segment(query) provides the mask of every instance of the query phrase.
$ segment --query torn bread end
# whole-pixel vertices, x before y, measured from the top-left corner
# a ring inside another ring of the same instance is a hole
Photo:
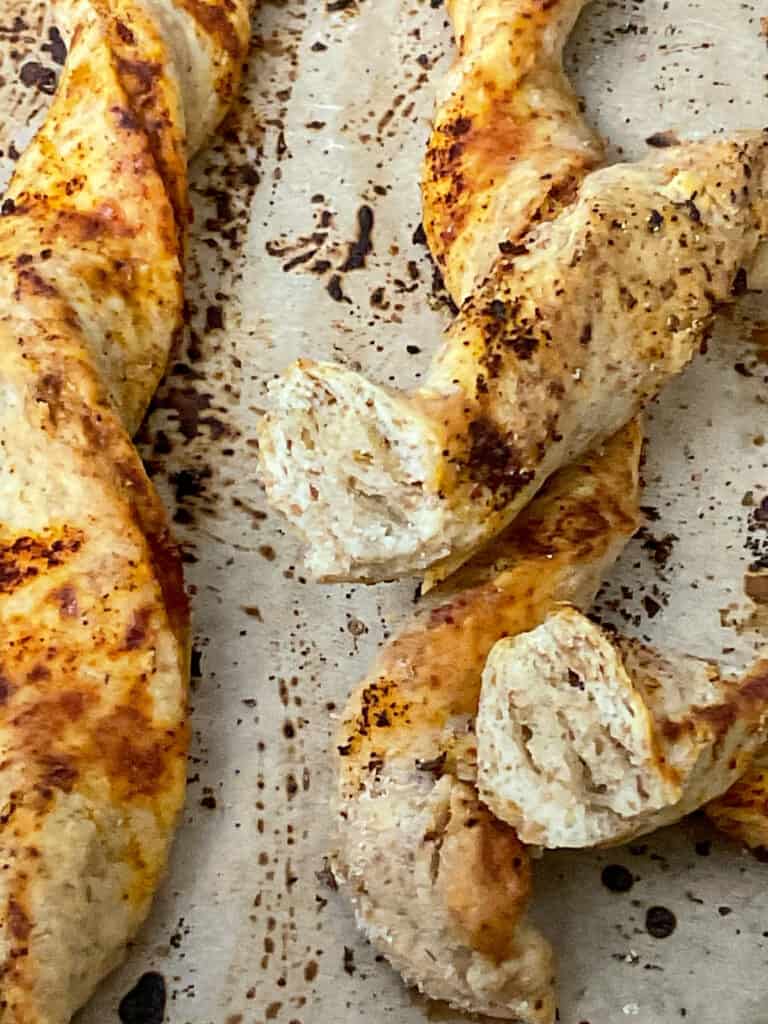
[[[403,396],[373,384],[355,372],[334,364],[298,362],[270,386],[271,408],[259,429],[261,472],[270,501],[282,511],[308,544],[306,564],[317,579],[389,579],[439,558],[449,549],[446,534],[446,504],[439,495],[443,444],[438,427]]]
[[[480,794],[495,814],[515,827],[523,841],[547,847],[580,847],[617,843],[675,822],[726,789],[742,772],[763,735],[766,701],[749,697],[746,686],[723,680],[714,665],[693,657],[661,655],[639,643],[609,635],[576,610],[566,606],[550,615],[539,628],[494,646],[484,673],[477,725]]]

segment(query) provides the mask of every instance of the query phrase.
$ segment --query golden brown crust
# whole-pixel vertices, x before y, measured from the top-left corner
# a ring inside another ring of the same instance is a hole
[[[450,294],[459,305],[488,272],[500,246],[508,249],[535,221],[549,218],[576,190],[585,173],[602,160],[602,143],[589,129],[561,69],[561,49],[584,2],[580,0],[526,0],[491,5],[483,0],[454,0],[449,6],[459,53],[448,77],[447,95],[438,106],[426,154],[422,180],[425,231],[432,254],[443,271]]]
[[[513,830],[497,819],[477,797],[471,798],[461,794],[451,800],[451,815],[443,836],[440,854],[441,867],[437,885],[457,931],[468,947],[477,951],[497,964],[514,956],[518,941],[515,928],[527,911],[531,892],[531,868],[528,853]]]

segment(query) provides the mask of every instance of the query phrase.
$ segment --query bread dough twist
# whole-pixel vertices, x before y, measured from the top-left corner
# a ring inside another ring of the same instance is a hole
[[[66,1024],[121,956],[145,916],[162,872],[184,792],[187,737],[188,617],[179,554],[169,535],[166,513],[129,438],[142,419],[181,328],[183,259],[188,213],[186,160],[220,121],[236,89],[250,33],[246,0],[79,0],[58,6],[68,29],[68,57],[48,117],[20,160],[0,210],[0,835],[0,1023],[5,1024]]]
[[[768,225],[768,135],[756,132],[675,146],[642,161],[595,170],[578,185],[578,173],[594,163],[600,149],[578,119],[576,104],[559,68],[565,33],[582,5],[568,0],[475,0],[451,5],[461,50],[436,120],[426,163],[424,222],[461,308],[435,355],[425,385],[407,394],[376,385],[353,371],[328,363],[298,362],[271,386],[272,406],[260,429],[260,459],[269,498],[308,541],[307,566],[317,578],[377,580],[426,571],[430,583],[446,576],[514,519],[552,473],[627,423],[669,378],[684,368],[708,336],[716,309],[747,289]]]

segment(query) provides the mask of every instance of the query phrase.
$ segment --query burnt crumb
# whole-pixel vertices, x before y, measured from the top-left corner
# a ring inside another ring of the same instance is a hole
[[[310,50],[313,52],[323,52],[328,49],[327,45],[319,41],[317,41],[311,45]]]
[[[662,131],[653,134],[646,138],[646,144],[655,148],[666,148],[678,145],[680,144],[680,140],[676,133],[672,131]]]
[[[58,65],[63,66],[65,62],[67,54],[67,48],[63,39],[58,29],[55,26],[48,29],[48,39],[50,40],[41,47],[42,51],[50,53],[52,60]]]
[[[202,653],[199,648],[193,647],[191,653],[191,669],[190,673],[192,678],[202,678]]]
[[[612,892],[621,893],[625,893],[630,891],[634,884],[633,876],[627,868],[621,865],[615,864],[605,866],[601,873],[601,880],[603,885]]]
[[[702,218],[699,210],[695,203],[693,198],[689,198],[683,205],[685,210],[691,220],[695,223],[701,223]]]
[[[416,245],[421,245],[425,246],[427,243],[426,235],[423,223],[420,222],[412,236],[412,243]]]
[[[212,470],[208,467],[195,467],[178,471],[169,475],[169,481],[174,488],[176,503],[180,504],[190,497],[196,498],[202,496],[205,490],[206,483],[212,476]]]
[[[648,909],[645,920],[646,930],[653,938],[664,939],[672,935],[675,930],[677,925],[677,921],[674,913],[667,908],[662,906],[655,906]]]
[[[20,78],[23,84],[28,87],[34,86],[38,91],[51,96],[55,93],[57,84],[57,76],[54,70],[43,65],[36,61],[31,61],[24,64],[20,71]]]
[[[749,491],[742,500],[742,504],[752,508],[747,529],[747,538],[745,544],[747,550],[753,559],[748,568],[749,573],[759,573],[768,568],[768,496],[764,497],[758,506],[754,507],[754,495]]]
[[[649,618],[654,618],[661,609],[661,605],[652,597],[649,594],[643,597],[642,603]]]
[[[510,256],[518,256],[527,254],[529,250],[526,244],[509,241],[503,241],[498,244],[498,249],[503,255]]]
[[[217,807],[217,803],[215,797],[211,794],[207,794],[203,796],[199,802],[201,807],[212,810]]]
[[[458,307],[448,292],[446,288],[442,273],[432,258],[430,253],[429,258],[432,264],[432,270],[431,293],[434,304],[434,308],[440,308],[444,306],[453,317],[458,314]]]
[[[356,969],[354,959],[354,951],[349,947],[344,946],[343,963],[344,971],[351,976],[355,974]]]
[[[576,672],[569,668],[568,671],[567,680],[569,685],[581,691],[585,689],[584,681]]]
[[[349,297],[344,294],[341,284],[341,278],[339,274],[334,274],[326,287],[326,291],[334,301],[351,303]]]
[[[224,326],[224,321],[222,308],[217,305],[209,305],[206,310],[206,330],[222,329]]]
[[[649,230],[653,233],[659,232],[664,223],[664,218],[658,210],[652,209],[648,217],[647,222]]]
[[[327,0],[326,5],[326,11],[330,13],[348,10],[357,10],[357,5],[356,0]]]
[[[323,861],[322,868],[314,874],[318,882],[333,891],[338,890],[338,884],[330,866],[329,858],[324,856]]]
[[[731,287],[731,294],[735,297],[742,297],[748,290],[748,280],[746,268],[741,267],[737,272]]]
[[[409,343],[406,347],[406,352],[410,355],[414,355],[418,354],[422,351],[420,347]]]
[[[721,917],[725,917],[730,915],[733,911],[731,907],[724,905],[722,905],[717,908],[718,909],[718,913]]]
[[[642,548],[649,553],[656,565],[665,567],[672,553],[675,544],[679,541],[679,537],[672,533],[667,533],[663,537],[659,538],[643,527],[638,532],[637,536],[642,538]]]
[[[157,972],[151,971],[143,974],[135,986],[121,1000],[118,1009],[118,1014],[122,1024],[163,1024],[165,1016],[166,998],[166,988],[163,976]]]
[[[339,269],[343,273],[364,267],[366,257],[372,250],[373,246],[371,237],[374,224],[374,214],[370,206],[364,205],[359,208],[357,215],[358,231],[357,239],[349,246],[347,258]]]

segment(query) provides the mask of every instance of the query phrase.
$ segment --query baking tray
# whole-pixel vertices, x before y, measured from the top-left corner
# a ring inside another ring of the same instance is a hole
[[[162,975],[167,993],[166,1020],[175,1024],[289,1024],[458,1022],[464,1018],[407,991],[356,930],[348,908],[324,873],[333,730],[346,694],[413,604],[414,582],[365,587],[313,585],[303,578],[300,548],[265,504],[256,473],[256,429],[268,380],[297,355],[334,358],[363,368],[376,379],[411,386],[423,373],[450,306],[419,236],[418,171],[437,85],[451,57],[452,41],[441,0],[284,0],[264,5],[254,24],[254,48],[242,101],[192,171],[195,222],[188,268],[188,335],[140,436],[143,456],[174,517],[194,604],[193,727],[187,806],[165,885],[125,965],[106,981],[78,1024],[117,1022],[119,1001],[147,971]],[[609,853],[552,853],[536,864],[535,915],[558,950],[563,1024],[710,1022],[764,1024],[768,1019],[768,866],[718,837],[704,821],[696,819]],[[752,295],[718,329],[706,354],[650,409],[645,484],[646,525],[613,571],[598,600],[597,614],[650,641],[744,667],[761,641],[761,612],[744,595],[744,569],[768,547],[768,535],[755,513],[768,491],[768,305]],[[581,19],[569,48],[569,70],[614,158],[637,158],[654,132],[688,135],[768,125],[768,63],[762,5],[724,0],[598,0]],[[45,3],[4,0],[0,27],[0,167],[5,179],[48,100],[63,55]],[[611,864],[628,868],[633,886],[617,893],[602,881]],[[646,925],[652,907],[663,907],[675,917],[672,934]]]

